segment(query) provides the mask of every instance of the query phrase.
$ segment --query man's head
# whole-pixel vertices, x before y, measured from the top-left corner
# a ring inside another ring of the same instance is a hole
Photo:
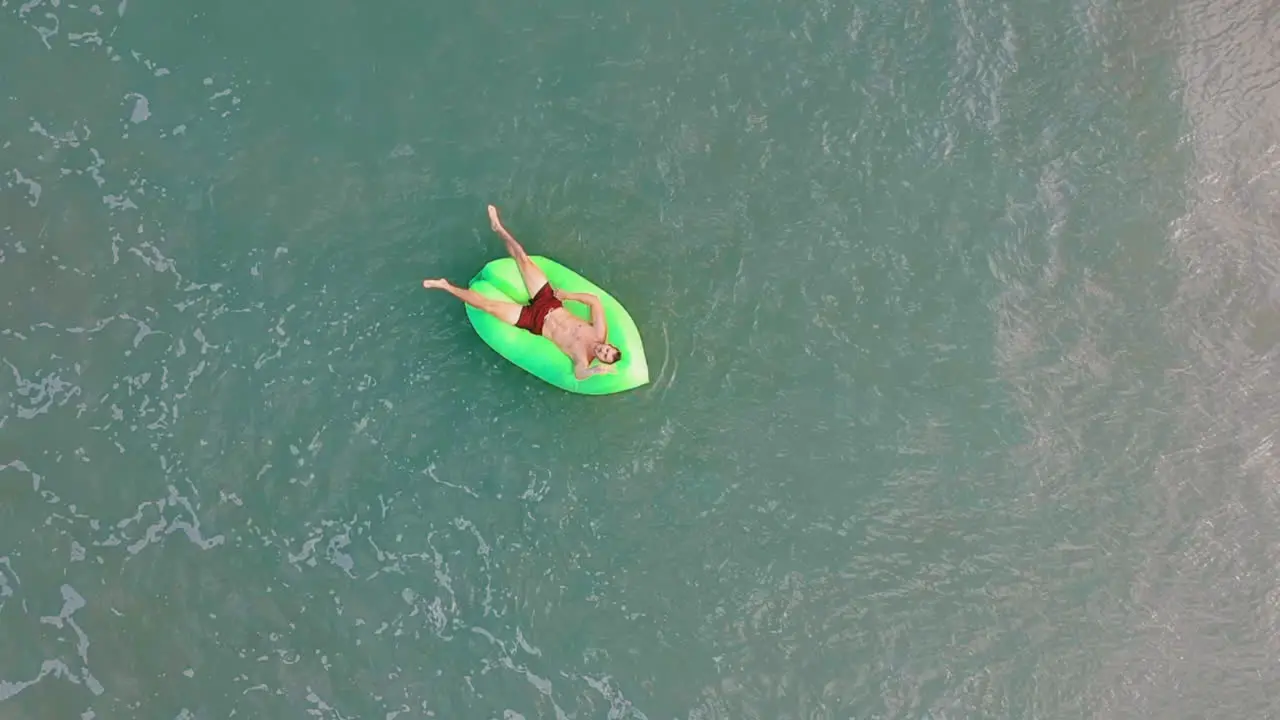
[[[621,358],[621,352],[617,347],[606,342],[604,343],[598,343],[595,347],[594,352],[594,356],[603,363],[608,364],[614,364]]]

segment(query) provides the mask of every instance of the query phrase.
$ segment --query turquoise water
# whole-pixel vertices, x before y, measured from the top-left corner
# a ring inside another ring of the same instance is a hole
[[[0,718],[910,718],[1259,718],[1278,714],[1280,592],[1276,433],[1280,160],[1280,33],[1265,3],[1150,2],[682,3],[185,3],[0,0]],[[525,246],[579,270],[627,305],[644,336],[654,383],[608,399],[566,395],[503,361],[474,335],[459,304],[419,286],[425,276],[463,282],[503,250],[484,213],[491,202]]]

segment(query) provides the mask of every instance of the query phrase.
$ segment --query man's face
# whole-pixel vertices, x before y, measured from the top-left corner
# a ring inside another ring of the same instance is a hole
[[[595,357],[603,363],[610,364],[616,362],[621,352],[615,347],[606,343],[601,343],[596,346],[595,353]]]

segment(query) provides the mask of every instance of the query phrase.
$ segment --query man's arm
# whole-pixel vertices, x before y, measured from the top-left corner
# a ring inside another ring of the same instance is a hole
[[[576,364],[573,367],[573,377],[582,380],[589,378],[593,375],[597,375],[612,372],[614,365],[595,365],[587,366]]]
[[[602,303],[596,295],[588,293],[575,293],[563,292],[555,291],[556,296],[563,301],[576,301],[589,306],[591,310],[591,325],[596,330],[599,342],[604,342],[607,337],[607,323]]]
[[[600,365],[590,366],[589,363],[584,365],[578,360],[574,360],[574,375],[579,380],[585,380],[594,375],[611,373],[617,370],[613,365]]]

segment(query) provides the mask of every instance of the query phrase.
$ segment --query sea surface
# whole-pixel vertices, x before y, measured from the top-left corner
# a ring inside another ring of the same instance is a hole
[[[1266,0],[975,0],[449,1],[0,0],[0,719],[862,720],[1280,718],[1280,11]],[[633,392],[598,399],[565,393],[507,363],[477,337],[457,300],[420,287],[426,276],[464,282],[504,250],[485,217],[491,202],[524,246],[576,269],[622,301],[641,328],[653,382]]]

